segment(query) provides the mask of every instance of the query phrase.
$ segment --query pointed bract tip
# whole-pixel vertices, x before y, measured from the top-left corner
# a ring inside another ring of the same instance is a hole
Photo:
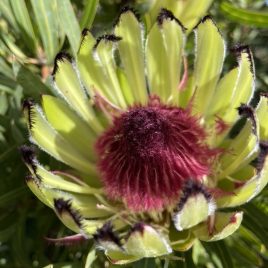
[[[233,47],[229,50],[239,56],[241,53],[245,52],[249,54],[250,54],[250,49],[248,45],[244,45],[238,44]]]
[[[207,21],[211,21],[217,28],[216,24],[210,15],[205,15],[207,16],[202,17],[200,21],[198,22],[194,28],[194,30],[198,28],[199,25],[205,23]]]
[[[23,145],[19,147],[19,150],[22,156],[24,162],[29,165],[34,165],[32,164],[36,161],[36,157],[35,152],[33,146]]]
[[[72,200],[65,200],[62,198],[58,198],[60,199],[54,199],[54,206],[58,214],[61,215],[65,213],[69,214],[77,225],[77,226],[81,228],[82,226],[82,222],[81,224],[82,218],[82,216],[76,210],[72,208],[71,201]]]
[[[140,17],[139,12],[138,14],[134,8],[127,5],[128,6],[125,6],[121,9],[118,17],[115,22],[114,21],[113,27],[117,27],[115,26],[120,23],[121,14],[122,15],[128,13],[128,12],[134,15],[138,21],[140,21]]]
[[[183,24],[178,20],[170,10],[163,8],[162,8],[157,17],[157,22],[159,26],[161,26],[165,20],[173,20],[178,23],[180,27],[181,27],[184,32],[185,30],[186,32],[187,28],[185,28]]]
[[[253,108],[249,105],[245,104],[241,104],[240,107],[237,108],[239,115],[243,117],[247,118],[251,120],[253,129],[253,132],[256,136],[257,132],[257,125],[255,116],[255,112]]]
[[[120,16],[125,13],[129,12],[133,13],[139,20],[138,16],[139,16],[134,8],[127,5],[123,7],[120,11]]]
[[[26,183],[31,182],[35,181],[34,180],[33,176],[28,174],[29,175],[26,175],[25,179]]]
[[[81,35],[83,36],[81,37],[84,37],[88,35],[88,34],[92,32],[87,28],[84,28],[82,31]]]
[[[264,97],[268,99],[268,92],[260,92],[259,95],[260,96]]]
[[[33,99],[29,98],[28,99],[24,99],[22,103],[22,109],[25,110],[26,109],[30,109],[35,103]]]
[[[256,160],[257,161],[253,161],[256,163],[254,163],[258,173],[260,173],[262,170],[264,166],[265,161],[268,154],[268,141],[261,141],[259,145],[260,147],[260,152]]]
[[[93,236],[93,237],[97,243],[106,242],[108,241],[113,243],[117,245],[117,246],[121,248],[122,246],[119,236],[114,232],[113,227],[113,226],[110,221],[108,222],[107,222],[100,228],[97,231]]]
[[[183,208],[187,201],[189,197],[196,195],[200,193],[204,195],[208,202],[211,201],[212,196],[211,195],[206,189],[204,185],[201,183],[195,180],[191,180],[193,179],[186,181],[186,183],[184,185],[182,192],[183,194],[180,200],[176,209],[176,212],[180,212]]]
[[[145,226],[146,225],[142,222],[139,222],[135,224],[131,229],[132,232],[138,232],[143,233]]]
[[[122,38],[113,34],[107,34],[103,35],[99,37],[98,37],[93,49],[96,49],[100,43],[102,41],[111,42],[115,42],[113,43],[120,41]]]
[[[70,62],[72,62],[72,58],[71,55],[66,52],[62,51],[58,53],[55,58],[54,63],[54,67],[52,72],[52,76],[56,76],[55,75],[57,72],[59,67],[58,64],[60,62],[64,62],[62,61],[66,60]]]

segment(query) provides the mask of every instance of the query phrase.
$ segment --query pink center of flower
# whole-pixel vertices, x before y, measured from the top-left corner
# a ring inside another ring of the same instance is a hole
[[[210,149],[205,143],[206,134],[198,119],[190,114],[189,110],[160,104],[160,102],[151,102],[146,106],[137,106],[131,108],[114,119],[113,125],[99,138],[96,144],[96,148],[100,158],[98,163],[104,186],[108,196],[113,199],[123,200],[129,208],[135,211],[162,210],[166,205],[178,200],[179,195],[184,183],[188,180],[201,180],[202,176],[209,174],[212,160],[218,152],[218,150]]]

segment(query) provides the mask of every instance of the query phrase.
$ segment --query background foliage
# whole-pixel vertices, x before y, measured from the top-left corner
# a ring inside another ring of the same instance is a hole
[[[121,8],[126,4],[133,5],[142,15],[146,8],[146,1],[94,0],[87,1],[75,0],[0,0],[0,7],[0,190],[0,267],[43,267],[53,262],[55,267],[116,267],[106,262],[102,253],[93,251],[91,242],[66,248],[50,245],[44,240],[45,236],[55,237],[68,234],[68,230],[59,222],[53,212],[38,201],[27,188],[24,182],[26,171],[18,152],[18,147],[22,144],[27,143],[27,133],[21,109],[21,103],[24,98],[31,97],[38,101],[41,94],[48,93],[53,94],[50,74],[52,70],[54,57],[61,50],[67,50],[72,53],[78,50],[80,39],[80,33],[83,28],[93,26],[93,32],[96,36],[110,31]],[[169,267],[268,267],[268,202],[268,188],[253,202],[241,208],[245,211],[243,225],[238,232],[226,240],[214,244],[207,243],[197,244],[192,251],[177,255],[178,260],[169,260]],[[256,85],[257,91],[268,91],[268,55],[267,51],[268,25],[268,10],[266,1],[260,0],[240,0],[238,1],[214,1],[209,11],[213,16],[228,43],[229,48],[238,43],[247,44],[252,48],[255,60],[257,81]],[[147,259],[134,264],[128,267],[167,267],[168,261],[156,260]],[[57,164],[45,154],[40,153],[41,160],[56,168]],[[228,56],[225,63],[226,70],[235,64],[234,56]],[[193,43],[191,39],[187,45],[190,60],[193,49]]]

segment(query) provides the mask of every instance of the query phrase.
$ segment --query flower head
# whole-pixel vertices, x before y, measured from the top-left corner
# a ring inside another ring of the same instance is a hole
[[[153,209],[160,210],[166,206],[173,203],[177,203],[177,199],[184,183],[190,180],[201,181],[203,176],[209,175],[211,166],[215,157],[217,150],[209,148],[205,143],[206,135],[205,129],[201,126],[198,118],[191,115],[190,110],[180,108],[173,106],[168,106],[161,104],[159,99],[151,98],[146,106],[139,106],[131,107],[125,112],[114,118],[112,126],[98,138],[96,145],[99,158],[99,167],[104,186],[109,197],[123,200],[129,208],[138,211],[148,211]]]
[[[203,18],[195,29],[196,55],[194,71],[188,70],[186,57],[184,53],[185,29],[176,17],[166,9],[161,10],[155,23],[144,40],[143,28],[132,11],[124,9],[112,34],[95,39],[88,30],[84,30],[80,49],[75,60],[63,53],[57,56],[53,73],[54,85],[61,98],[42,96],[42,109],[31,101],[24,101],[24,109],[28,124],[31,141],[67,166],[64,170],[48,171],[39,163],[32,148],[22,146],[23,158],[31,173],[27,178],[27,184],[40,200],[53,209],[64,224],[79,235],[72,238],[64,238],[66,242],[93,237],[98,245],[113,262],[121,264],[131,262],[144,257],[155,257],[169,254],[174,250],[188,250],[197,239],[205,241],[215,241],[231,235],[241,224],[243,212],[219,212],[218,209],[236,207],[249,201],[263,189],[268,181],[267,170],[268,166],[267,151],[268,126],[264,123],[267,115],[267,95],[262,95],[256,109],[249,105],[254,89],[254,68],[252,56],[248,46],[238,46],[234,50],[238,56],[238,65],[221,78],[221,74],[225,53],[225,44],[219,31],[210,17]],[[245,123],[234,136],[233,126],[243,117]]]

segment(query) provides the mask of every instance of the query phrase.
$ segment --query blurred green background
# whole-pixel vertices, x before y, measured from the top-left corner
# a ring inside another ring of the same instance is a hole
[[[116,267],[108,263],[101,252],[95,252],[90,242],[68,247],[62,247],[48,244],[43,237],[59,237],[70,233],[59,221],[51,210],[38,201],[26,186],[24,180],[26,170],[21,160],[18,148],[21,144],[27,143],[28,135],[22,114],[21,103],[24,98],[31,97],[38,102],[41,94],[48,93],[53,94],[50,75],[53,68],[54,57],[62,49],[74,54],[79,47],[81,30],[86,27],[91,28],[95,36],[110,32],[122,7],[126,5],[133,6],[141,16],[147,11],[150,1],[102,0],[0,0],[0,267],[43,267],[53,263],[50,267]],[[231,237],[223,241],[215,243],[200,243],[191,251],[184,254],[178,253],[178,260],[170,261],[169,267],[231,267],[268,267],[268,190],[266,190],[250,204],[243,207],[245,214],[242,227]],[[237,1],[213,1],[208,13],[212,15],[227,42],[229,48],[237,44],[249,44],[254,54],[256,73],[256,91],[268,91],[268,2],[263,0],[239,0]],[[162,261],[147,259],[128,266],[129,267],[163,267]],[[235,63],[235,56],[228,52],[224,67],[227,72]],[[193,34],[191,33],[186,47],[190,62],[193,58]],[[55,168],[59,165],[46,155],[40,152],[41,161]]]

